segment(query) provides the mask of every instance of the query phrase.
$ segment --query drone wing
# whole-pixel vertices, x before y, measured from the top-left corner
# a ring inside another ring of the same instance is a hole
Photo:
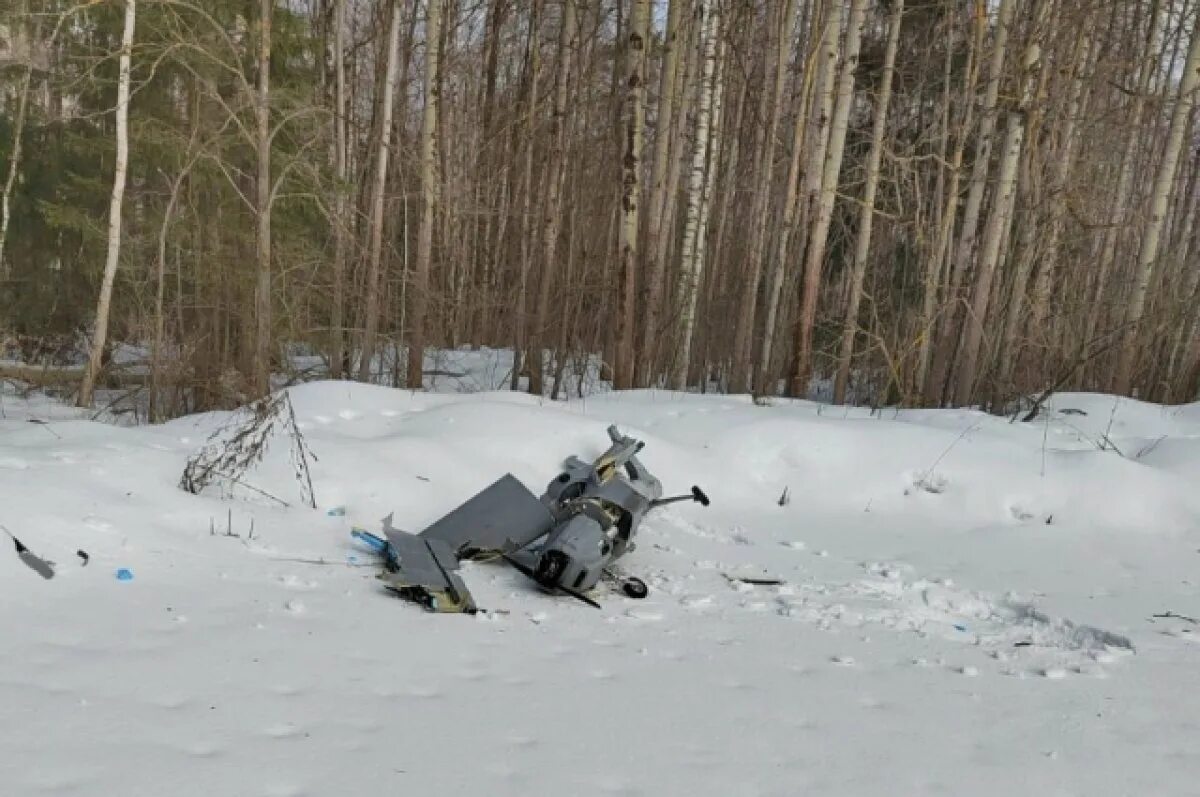
[[[518,551],[548,532],[554,523],[548,508],[511,474],[507,474],[444,516],[416,536],[386,525],[384,530],[388,543],[386,568],[382,576],[390,589],[423,601],[430,607],[442,611],[474,611],[474,601],[457,571],[460,559],[483,553],[509,554]]]
[[[511,474],[507,474],[422,531],[419,536],[431,541],[440,541],[460,557],[487,552],[507,553],[521,549],[550,531],[553,525],[553,517],[547,507]]]

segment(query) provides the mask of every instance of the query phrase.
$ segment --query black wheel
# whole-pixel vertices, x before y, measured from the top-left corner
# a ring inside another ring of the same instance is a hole
[[[622,586],[622,590],[626,596],[635,599],[644,599],[648,594],[648,588],[644,581],[635,577],[630,577],[623,582]]]

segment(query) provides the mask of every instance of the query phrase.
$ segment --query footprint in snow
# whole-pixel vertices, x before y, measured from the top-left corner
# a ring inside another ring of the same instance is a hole
[[[361,413],[351,409],[343,409],[338,412],[338,416],[343,420],[350,421],[355,420],[361,417]]]
[[[21,470],[27,470],[30,466],[26,461],[15,457],[0,457],[0,469]]]

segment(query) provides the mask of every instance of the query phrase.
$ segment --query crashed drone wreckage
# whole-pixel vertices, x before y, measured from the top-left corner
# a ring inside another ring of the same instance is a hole
[[[609,567],[633,549],[641,521],[651,509],[680,501],[695,501],[707,507],[709,499],[697,485],[686,495],[663,498],[661,483],[636,458],[645,443],[621,434],[615,425],[608,428],[612,446],[591,464],[572,455],[540,499],[508,473],[416,535],[392,527],[390,515],[383,523],[383,538],[357,528],[352,534],[382,556],[384,563],[379,577],[388,589],[433,611],[474,613],[479,609],[458,572],[461,561],[502,558],[550,594],[566,594],[600,609],[600,605],[586,594],[603,578],[620,579],[622,591],[631,598],[644,598],[649,590],[641,579],[615,576]]]

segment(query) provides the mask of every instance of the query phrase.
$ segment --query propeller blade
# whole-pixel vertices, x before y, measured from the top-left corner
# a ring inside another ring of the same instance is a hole
[[[600,604],[585,594],[559,584],[547,585],[539,580],[533,570],[507,554],[502,554],[503,559],[520,572],[543,587],[571,596],[597,609],[602,609]]]
[[[581,601],[597,609],[602,609],[601,605],[593,599],[582,593],[572,589],[560,585],[556,585],[556,588],[564,593]]]

